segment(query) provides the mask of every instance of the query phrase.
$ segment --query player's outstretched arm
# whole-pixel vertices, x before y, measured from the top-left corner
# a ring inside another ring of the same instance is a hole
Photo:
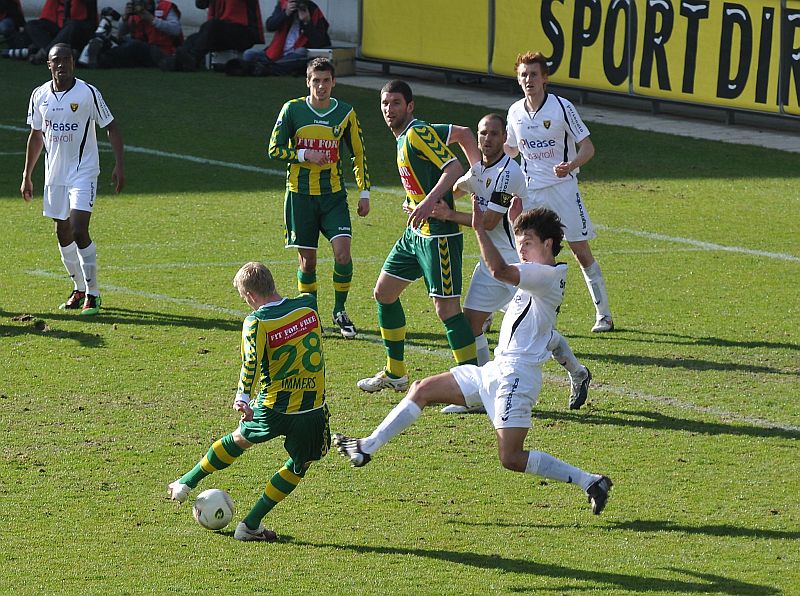
[[[481,154],[478,148],[475,137],[471,129],[462,126],[452,125],[450,135],[449,142],[454,142],[458,143],[467,159],[470,166],[481,161]]]
[[[503,258],[489,237],[483,223],[484,216],[477,199],[473,196],[472,203],[472,226],[475,231],[482,257],[494,278],[504,282],[515,286],[519,285],[520,279],[519,269],[514,265],[508,265]]]
[[[44,138],[41,130],[31,129],[28,139],[26,149],[26,157],[20,190],[22,197],[25,201],[31,201],[33,190],[32,173],[39,158],[44,145]]]
[[[115,120],[106,127],[107,133],[115,158],[115,165],[112,174],[112,181],[114,185],[116,193],[120,193],[125,183],[124,149],[124,145],[121,131]]]

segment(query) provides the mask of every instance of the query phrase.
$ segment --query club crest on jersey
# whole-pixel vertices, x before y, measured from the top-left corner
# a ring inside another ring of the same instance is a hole
[[[340,136],[340,132],[341,132],[340,126],[336,125],[332,128],[332,132],[333,136],[338,138]]]
[[[491,178],[487,178],[485,185],[487,189],[490,187],[491,183]]]
[[[547,119],[545,120],[543,120],[543,124],[545,128],[545,129],[549,129],[551,125],[551,120]]]
[[[79,106],[79,104],[77,103],[72,103],[71,102],[70,107],[73,113],[76,112]]]

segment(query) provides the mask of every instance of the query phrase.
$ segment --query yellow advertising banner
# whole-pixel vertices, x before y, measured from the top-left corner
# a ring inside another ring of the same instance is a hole
[[[713,0],[497,0],[496,5],[492,68],[494,74],[513,76],[516,54],[529,50],[540,51],[549,59],[552,82],[577,87],[737,109],[778,112],[782,102],[787,113],[798,114],[800,99],[800,0],[775,0],[742,0],[735,2]]]
[[[548,58],[552,83],[609,91],[629,93],[629,53],[627,32],[633,8],[624,0],[497,0],[496,5],[492,68],[494,74],[516,77],[514,67],[517,54],[529,51],[539,51]]]
[[[781,100],[784,105],[784,111],[789,114],[800,115],[800,0],[787,0],[783,17],[784,34],[781,46],[781,54],[783,58],[780,81],[780,90]]]
[[[485,73],[488,67],[489,21],[489,5],[486,0],[406,0],[399,2],[392,0],[362,0],[362,30],[361,53],[366,58],[433,66],[475,72]]]

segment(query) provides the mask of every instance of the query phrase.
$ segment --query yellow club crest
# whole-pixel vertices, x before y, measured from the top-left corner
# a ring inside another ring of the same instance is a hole
[[[551,124],[551,120],[547,119],[548,120],[543,120],[543,124],[545,128],[545,129],[549,129]]]
[[[77,103],[71,103],[70,106],[72,112],[76,112],[79,106],[79,104]]]

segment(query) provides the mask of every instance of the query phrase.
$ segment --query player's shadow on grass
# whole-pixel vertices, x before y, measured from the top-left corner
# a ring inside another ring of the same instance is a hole
[[[633,520],[624,522],[608,521],[607,530],[616,530],[633,531],[645,533],[653,533],[672,532],[728,538],[738,538],[742,537],[760,539],[796,540],[800,538],[800,531],[786,531],[739,527],[725,524],[719,525],[690,525],[678,524],[665,520]],[[521,522],[473,522],[465,520],[453,519],[445,521],[447,524],[471,527],[503,528],[527,528],[539,530],[551,530],[555,529],[574,530],[576,524],[519,523]]]
[[[608,362],[624,365],[645,366],[671,369],[678,368],[695,371],[712,370],[742,372],[756,374],[769,374],[793,376],[800,377],[800,369],[790,370],[755,364],[744,364],[732,362],[717,362],[709,360],[687,357],[661,357],[611,353],[606,352],[575,351],[583,359]]]
[[[554,411],[534,410],[534,419],[545,421],[566,421],[578,424],[591,424],[599,426],[616,426],[638,428],[647,428],[659,431],[672,430],[707,435],[728,435],[767,438],[795,439],[800,438],[800,431],[789,428],[763,427],[747,424],[728,424],[713,422],[707,422],[674,417],[651,411],[633,411],[623,410],[616,412],[620,415],[601,414],[585,411],[580,413]]]
[[[45,315],[31,315],[26,313],[14,314],[0,310],[0,332],[0,338],[7,337],[18,337],[35,335],[50,339],[66,339],[75,341],[86,347],[99,348],[104,346],[105,342],[103,337],[95,333],[60,329],[49,324]],[[24,317],[24,320],[14,321],[14,317]],[[66,319],[74,317],[62,317]]]
[[[594,570],[577,569],[559,565],[540,563],[525,559],[506,558],[499,555],[416,548],[367,546],[358,544],[328,543],[317,544],[300,541],[291,541],[295,545],[337,550],[346,549],[359,554],[394,555],[401,557],[413,556],[489,570],[500,570],[504,572],[606,585],[608,589],[641,592],[707,593],[726,594],[776,594],[780,591],[770,586],[744,582],[718,575],[697,572],[676,568],[666,568],[671,572],[697,578],[698,581],[632,575]],[[538,591],[538,588],[521,588],[514,591]],[[568,589],[579,589],[575,585]]]
[[[655,332],[621,328],[616,333],[603,335],[602,339],[609,340],[632,341],[655,344],[661,344],[665,343],[683,346],[701,346],[724,347],[748,349],[758,348],[800,351],[800,344],[789,342],[782,342],[763,340],[737,340],[708,336],[695,336],[673,333]],[[627,334],[642,336],[641,338],[634,338]],[[592,339],[600,339],[595,334]]]

